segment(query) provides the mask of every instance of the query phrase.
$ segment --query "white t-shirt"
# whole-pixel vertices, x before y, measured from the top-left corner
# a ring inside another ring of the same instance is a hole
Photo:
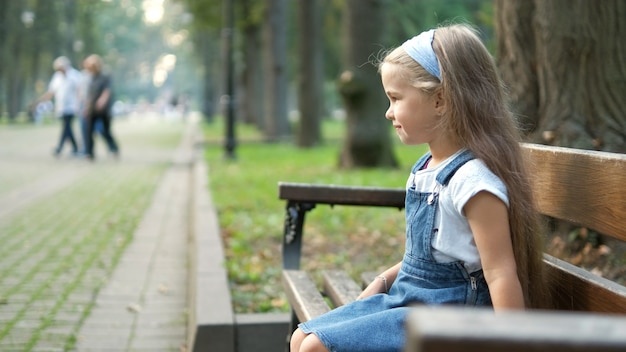
[[[61,116],[64,114],[76,114],[79,106],[78,91],[81,78],[81,74],[76,70],[72,68],[68,68],[65,74],[59,71],[55,71],[49,84],[48,91],[54,93],[55,112],[57,116]]]
[[[478,251],[468,222],[464,214],[463,208],[470,198],[482,191],[490,192],[499,198],[508,206],[508,197],[505,185],[496,175],[491,172],[481,160],[477,159],[470,160],[458,169],[446,187],[438,184],[436,180],[437,174],[453,159],[459,155],[461,150],[442,163],[435,167],[411,173],[407,181],[407,189],[415,186],[415,190],[419,192],[439,192],[439,204],[435,221],[438,231],[433,235],[432,244],[432,252],[436,261],[442,263],[456,261],[462,261],[466,269],[471,273],[482,268]]]

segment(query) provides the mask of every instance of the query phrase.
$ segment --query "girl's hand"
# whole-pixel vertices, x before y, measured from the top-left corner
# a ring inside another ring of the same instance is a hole
[[[366,287],[357,298],[357,300],[363,299],[376,294],[383,293],[388,293],[388,287],[389,283],[382,279],[384,276],[379,276]]]
[[[373,295],[381,293],[388,293],[390,288],[392,284],[395,280],[400,269],[402,262],[400,262],[388,269],[383,272],[372,281],[361,293],[357,298],[357,300],[366,298]]]

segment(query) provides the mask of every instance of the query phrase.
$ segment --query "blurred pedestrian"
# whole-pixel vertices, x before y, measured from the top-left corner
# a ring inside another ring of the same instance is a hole
[[[58,145],[54,150],[53,154],[58,157],[59,156],[66,141],[69,141],[72,147],[72,151],[73,155],[78,155],[78,147],[73,133],[72,126],[73,121],[78,109],[78,90],[81,78],[80,73],[72,67],[69,59],[63,55],[54,60],[53,65],[55,72],[52,77],[46,92],[32,104],[37,107],[41,102],[50,100],[54,97],[54,102],[56,117],[62,120],[62,125],[61,133]]]
[[[113,103],[113,96],[112,85],[110,76],[102,72],[102,60],[100,56],[94,54],[87,57],[84,62],[85,69],[91,74],[91,78],[87,93],[85,112],[87,130],[86,155],[88,159],[94,160],[94,140],[93,138],[97,123],[102,123],[102,129],[101,133],[104,138],[110,152],[117,158],[119,155],[119,151],[117,143],[111,133],[111,127],[112,117],[111,110]]]

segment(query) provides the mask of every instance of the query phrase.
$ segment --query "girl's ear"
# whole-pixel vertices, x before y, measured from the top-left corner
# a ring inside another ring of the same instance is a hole
[[[446,106],[445,101],[442,90],[440,89],[435,93],[433,97],[436,111],[438,116],[443,116],[446,112]]]

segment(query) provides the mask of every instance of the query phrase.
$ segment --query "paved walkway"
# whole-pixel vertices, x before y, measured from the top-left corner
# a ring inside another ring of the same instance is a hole
[[[199,156],[194,147],[200,135],[196,121],[165,120],[157,115],[116,121],[114,130],[121,146],[120,161],[106,156],[104,144],[97,145],[95,163],[68,157],[52,158],[52,147],[57,139],[59,126],[12,127],[0,126],[0,244],[0,335],[0,351],[186,351],[188,296],[188,250],[192,198],[194,192],[192,166]]]

